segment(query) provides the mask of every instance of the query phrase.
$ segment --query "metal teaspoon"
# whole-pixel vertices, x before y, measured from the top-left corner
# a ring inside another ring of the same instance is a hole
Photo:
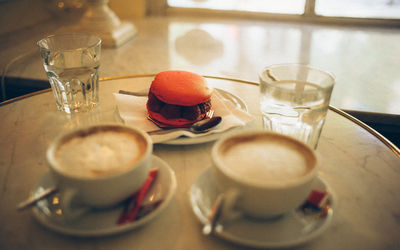
[[[212,207],[212,210],[207,222],[204,226],[202,231],[204,235],[208,235],[212,234],[215,230],[217,226],[218,220],[220,219],[222,212],[222,208],[224,200],[224,198],[223,194],[220,194],[215,201]]]
[[[164,134],[176,131],[185,130],[187,130],[191,132],[196,134],[200,133],[204,133],[209,131],[214,127],[219,124],[222,120],[222,117],[218,116],[214,116],[216,117],[207,118],[197,122],[187,128],[169,128],[159,129],[146,132],[150,135],[159,134]]]

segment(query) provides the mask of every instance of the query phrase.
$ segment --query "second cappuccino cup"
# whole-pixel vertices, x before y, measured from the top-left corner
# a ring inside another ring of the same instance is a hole
[[[224,213],[233,212],[257,218],[273,218],[287,213],[297,208],[304,202],[311,191],[313,182],[317,174],[317,156],[310,147],[295,139],[281,134],[265,131],[247,131],[228,136],[217,142],[212,148],[213,173],[220,193],[224,194],[225,200],[223,209]]]
[[[144,131],[131,127],[120,125],[105,124],[81,128],[64,134],[57,138],[50,146],[47,152],[47,159],[50,166],[50,173],[58,188],[63,219],[67,220],[76,219],[91,208],[106,208],[116,205],[136,192],[144,183],[149,173],[153,146],[150,138]]]

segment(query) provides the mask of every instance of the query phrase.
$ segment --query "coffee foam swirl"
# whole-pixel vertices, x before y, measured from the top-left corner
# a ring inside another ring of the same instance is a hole
[[[95,177],[116,174],[124,171],[135,165],[142,157],[145,153],[146,148],[146,144],[145,140],[136,134],[124,131],[114,130],[98,130],[87,133],[77,135],[67,139],[58,147],[55,153],[55,158],[57,163],[57,169],[67,175],[82,177]]]
[[[293,140],[284,137],[276,136],[270,134],[266,135],[259,135],[254,135],[235,137],[228,139],[220,149],[220,157],[225,170],[240,178],[245,178],[250,180],[261,181],[274,180],[281,181],[295,179],[305,175],[312,170],[315,164],[315,160],[310,152],[305,149],[303,145]]]

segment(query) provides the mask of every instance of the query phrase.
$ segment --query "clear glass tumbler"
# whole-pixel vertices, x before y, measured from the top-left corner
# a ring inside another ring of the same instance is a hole
[[[273,131],[294,137],[308,144],[311,148],[316,149],[328,109],[331,95],[335,81],[334,76],[327,72],[308,65],[298,64],[279,64],[266,67],[259,73],[260,87],[260,106],[263,117],[264,129]]]
[[[100,66],[101,46],[101,39],[96,36],[89,34],[69,34],[55,35],[44,38],[37,43],[43,61],[44,67],[50,83],[56,102],[58,109],[68,113],[89,111],[98,105],[99,101],[99,90],[98,81],[99,77],[98,70]]]

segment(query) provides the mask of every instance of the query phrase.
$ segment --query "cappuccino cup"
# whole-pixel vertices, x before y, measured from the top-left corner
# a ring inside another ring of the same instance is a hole
[[[151,166],[151,157],[153,148],[151,139],[144,131],[131,127],[113,124],[98,125],[80,128],[66,133],[55,139],[47,150],[47,160],[50,166],[50,173],[59,190],[59,204],[64,219],[75,219],[92,208],[106,208],[116,205],[138,191],[145,181]]]
[[[221,139],[212,147],[212,171],[219,189],[224,198],[222,211],[224,217],[228,214],[245,215],[251,217],[268,219],[283,215],[299,207],[307,198],[312,188],[312,184],[317,175],[317,157],[315,153],[310,147],[294,138],[268,131],[244,131]]]

